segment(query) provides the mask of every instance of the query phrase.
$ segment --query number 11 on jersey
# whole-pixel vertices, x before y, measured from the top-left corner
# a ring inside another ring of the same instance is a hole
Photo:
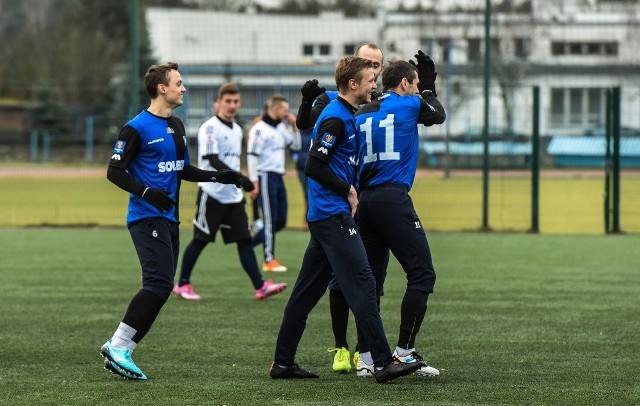
[[[378,124],[379,128],[384,128],[384,150],[377,152],[373,151],[373,117],[368,117],[364,123],[360,125],[359,130],[365,134],[366,144],[366,153],[363,164],[374,162],[378,160],[399,160],[400,156],[399,152],[394,152],[394,114],[388,114],[385,119],[380,120]],[[379,147],[378,142],[376,142],[378,148]],[[383,141],[377,139],[375,141]]]

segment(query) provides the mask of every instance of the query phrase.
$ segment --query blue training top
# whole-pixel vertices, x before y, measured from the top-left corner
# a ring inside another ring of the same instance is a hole
[[[317,156],[324,160],[329,159],[327,165],[332,174],[341,180],[351,185],[355,184],[358,151],[356,134],[355,119],[352,111],[338,98],[330,102],[320,115],[312,132],[312,148],[308,154]],[[351,214],[351,209],[346,197],[322,185],[313,179],[309,177],[308,188],[308,204],[307,221],[311,222],[325,219],[337,214]],[[323,131],[328,127],[323,125],[324,121],[332,118],[341,120],[344,128],[344,133],[338,134],[333,134]]]
[[[418,162],[419,140],[417,127],[421,105],[421,97],[416,95],[409,95],[401,96],[394,92],[385,92],[380,98],[361,109],[356,114],[356,122],[360,146],[359,155],[359,191],[364,188],[388,183],[404,185],[409,191],[412,187]]]
[[[127,225],[142,219],[152,217],[163,217],[174,222],[179,222],[178,211],[180,180],[180,171],[186,166],[190,165],[190,162],[183,123],[176,117],[167,118],[156,116],[144,109],[142,112],[132,119],[124,126],[114,147],[114,153],[111,158],[110,165],[122,167],[138,182],[147,187],[167,191],[176,204],[171,210],[164,212],[160,211],[141,197],[134,194],[130,194],[127,217]]]

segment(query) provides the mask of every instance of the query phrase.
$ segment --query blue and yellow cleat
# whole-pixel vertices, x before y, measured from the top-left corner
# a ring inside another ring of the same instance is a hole
[[[101,347],[100,352],[106,359],[104,368],[126,379],[147,380],[147,378],[143,372],[137,367],[131,357],[130,349],[113,347],[110,341],[108,341]]]

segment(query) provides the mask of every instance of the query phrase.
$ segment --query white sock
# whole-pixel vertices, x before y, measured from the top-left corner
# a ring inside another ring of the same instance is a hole
[[[136,345],[132,340],[137,330],[131,327],[126,324],[121,322],[118,327],[113,336],[111,340],[111,344],[115,347],[122,348],[129,348],[132,352]],[[133,348],[130,347],[133,343]]]
[[[127,344],[127,348],[131,351],[129,352],[132,353],[136,347],[137,345],[137,343],[132,340],[130,340],[128,346]]]
[[[409,355],[416,350],[414,349],[416,348],[408,349],[404,349],[400,347],[396,347],[396,350],[395,350],[398,355],[399,356],[404,357]]]
[[[374,364],[372,357],[370,352],[365,352],[360,354],[360,360],[364,361],[362,362],[369,366]]]

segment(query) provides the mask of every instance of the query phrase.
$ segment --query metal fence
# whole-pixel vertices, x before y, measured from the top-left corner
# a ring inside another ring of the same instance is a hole
[[[615,168],[612,161],[614,140],[605,136],[610,128],[606,94],[601,123],[581,136],[546,133],[534,138],[535,118],[546,117],[541,108],[545,103],[534,102],[534,91],[530,88],[518,90],[530,98],[522,97],[514,107],[514,122],[528,124],[512,129],[489,131],[487,141],[489,164],[488,177],[483,174],[483,136],[481,118],[462,109],[448,112],[451,120],[457,115],[469,115],[468,131],[448,134],[445,125],[420,130],[421,141],[420,166],[411,195],[427,230],[476,231],[480,230],[553,233],[596,234],[607,232],[640,233],[640,138],[629,135],[630,129],[619,126],[619,164]],[[1,144],[0,187],[3,191],[0,201],[1,226],[46,225],[122,225],[127,196],[105,180],[106,165],[119,129],[126,120],[92,116],[72,120],[80,124],[75,132],[63,135],[29,132],[15,142]],[[289,228],[303,227],[303,197],[291,164],[287,179],[290,203]],[[182,198],[182,221],[188,226],[195,199],[194,185],[185,184]],[[59,182],[64,192],[61,198],[42,193],[50,183]],[[624,115],[625,103],[637,89],[621,89],[619,115]],[[196,157],[194,133],[189,133],[191,156]],[[240,121],[248,122],[254,112],[250,110]],[[620,209],[613,215],[615,204]]]
[[[381,9],[375,16],[368,14],[354,18],[335,13],[301,16],[155,8],[140,10],[146,16],[151,50],[160,61],[177,60],[188,90],[184,106],[175,111],[187,127],[192,157],[196,155],[194,138],[198,128],[210,115],[217,90],[223,82],[234,81],[240,85],[243,103],[238,119],[246,131],[253,118],[261,114],[265,100],[275,93],[286,95],[295,113],[301,99],[299,88],[306,79],[316,78],[328,89],[333,89],[333,65],[338,58],[352,53],[359,42],[374,41],[384,50],[386,60],[410,58],[419,48],[432,55],[438,70],[437,90],[448,117],[444,124],[420,129],[420,166],[411,195],[427,230],[481,230],[554,233],[640,232],[640,98],[638,44],[638,5],[633,2],[595,2],[518,2],[496,2],[493,17],[476,6],[466,10],[442,1],[427,11],[399,12]],[[44,225],[122,225],[126,196],[105,180],[104,171],[119,130],[129,117],[105,113],[79,114],[82,109],[59,100],[46,117],[57,124],[47,126],[47,119],[31,126],[32,105],[7,105],[0,97],[0,226]],[[296,228],[303,226],[303,199],[293,168],[287,176],[291,211],[288,226]],[[126,93],[136,94],[134,85],[126,89],[126,70],[136,72],[134,61],[119,67],[111,85],[120,87],[119,98]],[[193,210],[193,186],[186,183],[181,204],[184,224]],[[620,88],[615,115],[611,91]],[[52,184],[59,185],[63,192],[50,189]]]

